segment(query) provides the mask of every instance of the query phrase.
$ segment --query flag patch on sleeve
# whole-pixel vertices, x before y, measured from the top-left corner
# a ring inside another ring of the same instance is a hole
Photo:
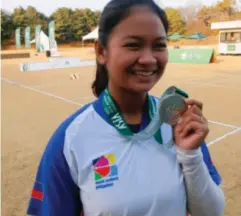
[[[43,201],[44,194],[43,191],[43,184],[39,182],[36,181],[33,188],[31,195],[31,198],[34,199],[38,200]]]

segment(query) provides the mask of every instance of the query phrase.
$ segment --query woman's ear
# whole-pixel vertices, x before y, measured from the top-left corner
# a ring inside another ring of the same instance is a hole
[[[102,47],[101,43],[97,40],[95,43],[95,52],[97,60],[100,64],[104,65],[106,62],[106,52],[105,48]]]

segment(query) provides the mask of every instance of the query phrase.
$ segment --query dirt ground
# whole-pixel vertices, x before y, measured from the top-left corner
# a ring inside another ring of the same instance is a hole
[[[87,67],[28,72],[20,72],[19,66],[20,62],[39,61],[48,61],[44,54],[35,55],[35,51],[31,50],[31,59],[2,60],[2,157],[2,216],[19,216],[26,215],[26,210],[40,158],[48,140],[58,125],[69,115],[83,105],[95,99],[92,94],[90,86],[94,76],[95,67]],[[207,65],[169,64],[163,77],[150,93],[159,96],[169,85],[175,85],[189,93],[190,97],[200,100],[204,103],[204,115],[209,119],[210,133],[207,139],[212,158],[223,179],[222,187],[226,198],[225,216],[241,216],[241,210],[241,111],[241,56],[217,56],[217,63]],[[60,49],[61,56],[75,56],[85,59],[94,59],[93,49]],[[70,75],[74,73],[78,75],[79,79],[71,80]]]

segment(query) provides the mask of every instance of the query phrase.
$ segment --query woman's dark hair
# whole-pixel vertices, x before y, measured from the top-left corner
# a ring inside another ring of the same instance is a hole
[[[111,32],[116,25],[129,14],[131,7],[138,5],[148,6],[154,12],[158,15],[162,22],[164,26],[166,33],[168,32],[168,22],[167,17],[165,11],[155,4],[154,0],[111,0],[105,7],[101,15],[99,25],[99,35],[98,39],[102,47],[107,47],[108,37]],[[92,85],[92,90],[95,96],[99,96],[103,90],[107,87],[108,83],[108,72],[105,66],[106,65],[102,65],[96,60],[97,67],[95,80]]]

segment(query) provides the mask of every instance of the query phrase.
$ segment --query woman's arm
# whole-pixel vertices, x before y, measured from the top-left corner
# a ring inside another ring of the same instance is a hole
[[[222,216],[224,211],[224,195],[221,189],[218,185],[221,179],[218,178],[218,175],[215,176],[214,167],[210,166],[210,160],[208,163],[208,157],[203,157],[202,150],[205,152],[203,147],[202,149],[203,142],[209,132],[208,123],[207,119],[202,114],[203,104],[199,101],[192,99],[186,99],[185,101],[188,108],[180,117],[178,122],[174,128],[174,137],[177,148],[177,159],[182,166],[186,188],[189,212],[193,216]]]
[[[203,159],[203,155],[200,147],[194,150],[184,150],[178,147],[177,148],[177,158],[182,167],[184,176],[187,196],[188,207],[189,213],[193,216],[223,216],[224,212],[225,201],[223,192],[221,188],[215,183],[210,175],[206,165]]]
[[[48,144],[42,157],[38,168],[27,211],[27,214],[33,216],[80,216],[82,209],[82,205],[80,199],[80,194],[79,187],[75,183],[72,177],[69,166],[67,162],[66,157],[64,153],[65,137],[65,129],[68,124],[65,122],[60,126],[51,138]]]
[[[202,155],[203,153],[203,159],[208,169],[210,175],[214,182],[218,185],[220,185],[222,181],[222,179],[220,175],[213,162],[212,163],[212,159],[208,148],[206,142],[203,142],[201,145]]]

